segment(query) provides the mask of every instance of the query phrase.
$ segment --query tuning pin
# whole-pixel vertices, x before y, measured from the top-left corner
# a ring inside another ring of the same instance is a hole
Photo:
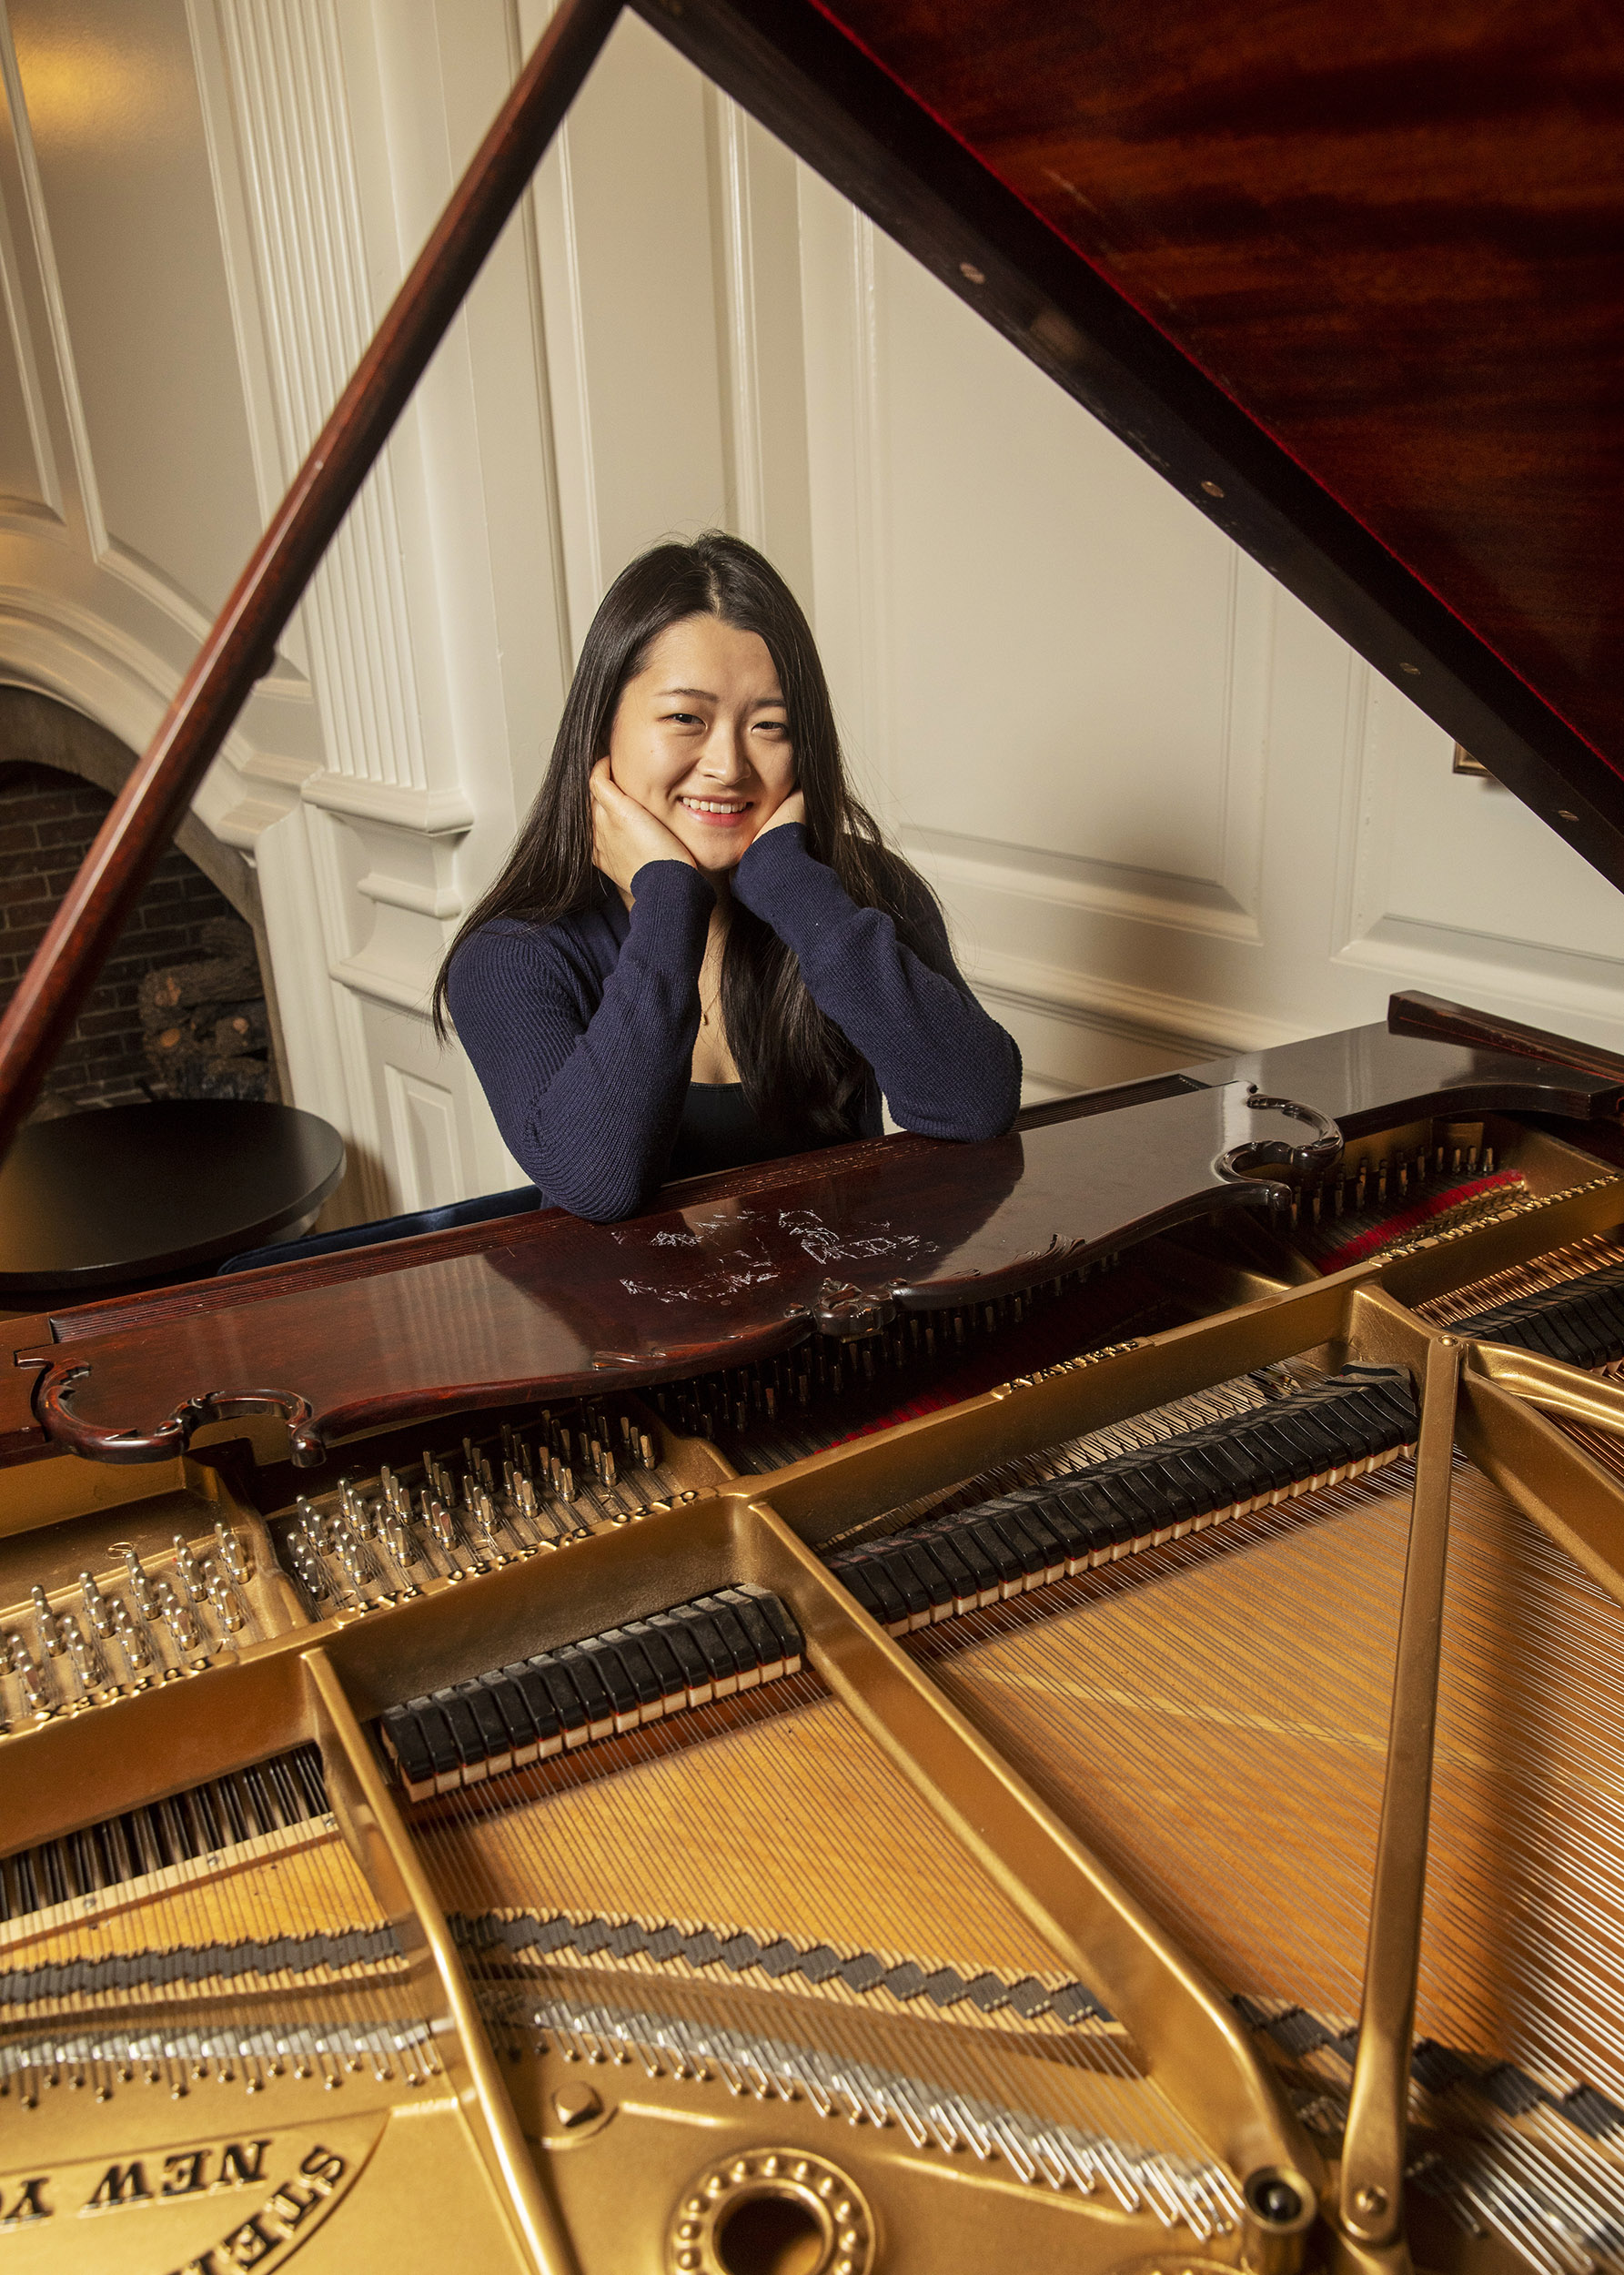
[[[308,1534],[300,1529],[293,1529],[287,1537],[287,1546],[297,1576],[313,1605],[318,1604],[330,1592],[313,1545]]]
[[[396,1514],[390,1521],[386,1532],[386,1545],[398,1565],[406,1572],[422,1561],[421,1552],[399,1516]],[[408,1588],[413,1594],[419,1592],[416,1582],[408,1580]]]
[[[32,1713],[38,1714],[50,1712],[54,1702],[47,1678],[35,1662],[22,1636],[14,1631],[8,1631],[4,1638],[5,1653],[9,1670],[18,1682],[25,1704]]]
[[[249,1564],[236,1532],[222,1520],[215,1527],[218,1561],[233,1582],[245,1582],[250,1576]]]
[[[62,1614],[60,1621],[61,1633],[70,1663],[77,1678],[86,1692],[98,1688],[108,1679],[99,1653],[87,1642],[76,1619],[70,1614]]]
[[[135,1548],[128,1544],[120,1544],[120,1552],[125,1565],[131,1595],[143,1618],[149,1620],[157,1616],[157,1605],[150,1580]]]
[[[227,1633],[236,1633],[246,1624],[245,1615],[224,1575],[217,1569],[210,1567],[207,1582],[209,1598],[220,1627]]]
[[[184,1654],[197,1649],[204,1640],[190,1607],[180,1601],[167,1582],[160,1582],[158,1592],[161,1614]]]
[[[47,1658],[56,1657],[65,1651],[65,1643],[59,1623],[42,1587],[35,1583],[31,1590],[31,1598],[41,1650]]]
[[[177,1532],[174,1537],[174,1568],[177,1591],[184,1602],[197,1602],[203,1583],[200,1567],[185,1535]]]
[[[152,1654],[146,1639],[139,1631],[133,1617],[122,1598],[116,1598],[113,1603],[114,1630],[120,1646],[132,1670],[136,1673],[151,1666]]]
[[[510,1561],[496,1539],[498,1514],[490,1495],[482,1488],[476,1494],[474,1515],[483,1555],[502,1566]]]
[[[93,1576],[87,1570],[79,1574],[83,1603],[93,1630],[96,1636],[105,1640],[112,1636],[114,1630],[112,1612],[107,1601],[100,1592]]]

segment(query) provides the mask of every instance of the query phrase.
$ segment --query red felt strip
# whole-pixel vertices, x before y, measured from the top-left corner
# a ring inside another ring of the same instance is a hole
[[[1449,1191],[1428,1197],[1331,1250],[1317,1260],[1321,1275],[1331,1275],[1405,1238],[1407,1234],[1447,1214],[1481,1195],[1498,1188],[1522,1185],[1520,1172],[1506,1170],[1452,1188]]]

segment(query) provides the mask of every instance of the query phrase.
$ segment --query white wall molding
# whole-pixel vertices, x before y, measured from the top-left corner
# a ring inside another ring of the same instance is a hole
[[[385,1066],[384,1074],[396,1158],[398,1168],[404,1208],[414,1210],[431,1205],[439,1194],[462,1189],[465,1184],[455,1097],[449,1088],[391,1063]]]
[[[369,870],[356,880],[354,891],[376,904],[441,921],[453,920],[461,915],[465,903],[454,886],[427,885],[380,870]]]
[[[1315,1029],[1215,1003],[1167,995],[1070,968],[983,948],[966,958],[965,972],[979,994],[991,1003],[1004,1002],[1117,1035],[1169,1054],[1186,1064],[1226,1052],[1258,1049],[1301,1039]]]
[[[321,771],[321,762],[318,758],[289,756],[257,749],[238,762],[238,770],[245,778],[299,791],[307,782]]]
[[[0,22],[0,39],[5,46],[5,67],[0,69],[0,93],[5,115],[0,125],[0,166],[13,196],[0,198],[0,310],[4,316],[4,337],[9,341],[34,470],[35,493],[30,497],[8,496],[5,502],[10,511],[27,516],[44,515],[59,523],[63,519],[63,500],[50,435],[46,388],[35,342],[35,323],[31,319],[29,282],[6,207],[22,202],[23,176],[15,137],[16,125],[10,105],[16,76],[4,25]]]
[[[893,669],[891,627],[887,500],[881,437],[884,416],[881,286],[875,228],[868,217],[849,207],[846,216],[850,414],[853,459],[851,496],[851,572],[856,612],[856,658],[861,705],[862,753],[886,808],[894,813],[893,714]]]
[[[767,490],[760,382],[749,120],[739,106],[714,87],[705,87],[716,227],[719,314],[725,381],[723,396],[729,460],[729,527],[755,546],[767,545]]]
[[[422,971],[414,964],[402,972],[358,956],[339,960],[329,966],[330,976],[348,991],[393,1010],[409,1013],[418,1021],[426,1023],[430,1006],[433,973]]]
[[[1366,812],[1368,744],[1371,729],[1371,674],[1369,666],[1349,652],[1346,661],[1338,774],[1329,949],[1338,956],[1357,937],[1361,924],[1362,867],[1367,819]]]
[[[237,364],[243,388],[256,490],[262,522],[267,525],[285,494],[292,471],[278,419],[270,349],[264,318],[236,107],[223,39],[221,14],[214,0],[184,0],[198,89],[207,157],[224,257],[225,278]]]
[[[1624,1046],[1624,989],[1618,958],[1557,952],[1537,943],[1458,927],[1385,917],[1337,954],[1337,965],[1378,975],[1394,988],[1418,988],[1533,1023],[1552,1026],[1616,1050]]]
[[[598,484],[570,120],[564,121],[537,172],[532,197],[543,304],[554,460],[570,652],[577,655],[606,585],[598,503]]]
[[[1266,577],[1236,551],[1230,560],[1226,597],[1225,684],[1215,746],[1218,815],[1209,874],[1139,870],[1051,844],[1004,843],[914,824],[903,824],[898,836],[920,866],[948,889],[958,885],[1121,922],[1209,935],[1226,942],[1261,945],[1266,781],[1274,622],[1273,590]]]
[[[1251,938],[1263,937],[1258,917],[1264,882],[1265,797],[1276,616],[1276,589],[1265,571],[1236,548],[1230,549],[1219,763],[1218,885],[1231,906],[1251,918]]]
[[[208,819],[208,826],[220,842],[256,857],[263,833],[288,818],[290,805],[274,798],[239,796],[224,803]]]
[[[461,836],[473,826],[478,815],[461,789],[438,789],[361,781],[352,777],[328,772],[311,775],[304,784],[304,797],[312,804],[338,814],[382,824],[430,837]]]
[[[1256,917],[1214,880],[1139,874],[1083,855],[1020,845],[983,844],[955,833],[905,826],[898,835],[920,870],[944,887],[965,885],[1117,920],[1252,944],[1263,938]]]
[[[219,0],[219,18],[230,81],[286,478],[300,464],[369,341],[374,324],[361,207],[349,130],[338,23],[332,0]],[[427,777],[391,451],[386,450],[358,498],[308,591],[304,614],[332,772],[358,780],[422,790]]]
[[[7,123],[6,187],[22,209],[11,217],[14,247],[19,224],[25,228],[32,257],[30,276],[53,356],[55,401],[66,432],[75,474],[74,503],[86,532],[93,555],[106,546],[106,533],[101,513],[83,400],[78,385],[61,281],[53,250],[51,226],[8,20],[0,9],[0,78]],[[58,511],[67,518],[67,503],[54,480]],[[29,358],[36,375],[38,349]],[[45,412],[43,386],[39,387],[39,409]],[[18,287],[25,288],[19,268]]]
[[[341,1121],[354,1171],[347,1177],[335,1221],[358,1221],[392,1212],[392,1190],[361,1006],[340,972],[377,929],[375,909],[353,895],[354,876],[367,863],[351,826],[305,801],[299,808],[310,871],[304,897],[316,920],[300,945],[308,987],[326,995],[325,1028],[331,1039],[332,1057],[328,1078],[343,1101]],[[310,952],[321,947],[320,963]]]
[[[343,843],[351,903],[345,966],[358,954],[364,935],[376,941],[379,934],[378,910],[388,909],[434,920],[432,926],[410,932],[412,956],[429,974],[438,964],[447,935],[441,927],[460,915],[465,904],[458,881],[457,834],[401,828],[391,820],[351,812],[333,817],[334,844]],[[368,905],[363,924],[355,899]],[[404,934],[396,949],[407,945]]]
[[[147,605],[169,618],[195,648],[201,646],[215,621],[193,596],[141,555],[109,537],[96,554],[97,566],[137,594]]]
[[[60,591],[36,584],[21,587],[0,584],[0,678],[35,686],[90,715],[137,752],[146,748],[168,709],[178,675],[174,663],[110,619]],[[309,723],[309,706],[286,701],[269,719],[254,700],[221,743],[220,759],[246,777],[301,783],[318,763],[297,749]]]

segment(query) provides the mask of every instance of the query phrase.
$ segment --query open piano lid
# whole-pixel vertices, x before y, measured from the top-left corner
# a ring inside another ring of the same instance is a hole
[[[1624,18],[1549,0],[1515,10],[1472,0],[1402,10],[1297,0],[1263,11],[1227,0],[646,0],[647,18],[1091,410],[1618,885],[1624,875]]]
[[[652,23],[1044,366],[1614,878],[1624,881],[1624,701],[1602,647],[1620,541],[1607,472],[1621,453],[1617,312],[1596,254],[1619,178],[1606,55],[1580,49],[1564,17],[1459,5],[1441,23],[1349,25],[1325,0],[1254,21],[1205,0],[1199,15],[939,1],[929,11],[842,0],[841,15],[801,0],[641,0]],[[657,1379],[767,1350],[872,1303],[929,1306],[1025,1283],[1161,1226],[1266,1196],[1225,1168],[1250,1117],[1234,1067],[1153,1086],[1141,1101],[973,1149],[906,1139],[727,1181],[733,1208],[770,1184],[772,1221],[652,1215],[623,1233],[558,1218],[391,1249],[76,1315],[24,1353],[0,1411],[0,1461],[27,1458],[50,1436],[107,1460],[166,1459],[201,1421],[267,1408],[286,1415],[307,1461],[347,1429],[570,1385]],[[0,1028],[0,1140],[15,1124],[133,902],[615,18],[614,0],[564,0],[115,807]],[[1620,1094],[1617,1062],[1530,1067],[1545,1038],[1509,1030],[1465,1036],[1444,1006],[1423,1030],[1492,1047],[1460,1051],[1368,1029],[1297,1050],[1353,1052],[1347,1065],[1281,1066],[1269,1088],[1339,1119],[1464,1104],[1611,1115]],[[942,1236],[898,1265],[893,1231],[930,1222]]]

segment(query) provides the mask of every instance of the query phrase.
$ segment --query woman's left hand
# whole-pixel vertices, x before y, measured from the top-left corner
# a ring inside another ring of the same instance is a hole
[[[804,824],[806,819],[804,794],[797,789],[782,801],[768,820],[756,834],[756,840],[776,828],[795,824]]]

